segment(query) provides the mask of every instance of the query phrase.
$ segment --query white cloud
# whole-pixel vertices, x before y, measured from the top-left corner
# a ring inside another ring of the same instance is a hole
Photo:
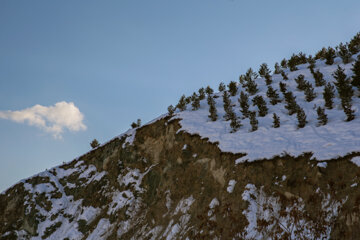
[[[45,131],[52,134],[56,138],[61,138],[63,132],[66,128],[71,131],[76,132],[74,131],[86,130],[86,127],[83,122],[84,117],[80,110],[75,106],[73,102],[67,102],[63,101],[57,103],[53,106],[46,107],[41,105],[36,105],[32,107],[17,111],[0,111],[0,118],[11,120],[20,123],[26,123],[32,126],[36,126]]]

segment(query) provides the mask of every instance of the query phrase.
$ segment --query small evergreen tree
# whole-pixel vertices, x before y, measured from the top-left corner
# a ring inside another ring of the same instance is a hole
[[[286,92],[286,84],[283,82],[279,82],[279,86],[280,90],[283,94],[284,96]]]
[[[306,85],[304,92],[305,94],[305,98],[307,102],[310,102],[315,99],[316,95],[314,91],[314,89],[311,83],[307,82]]]
[[[258,120],[256,118],[256,112],[252,111],[249,114],[250,123],[252,128],[251,130],[252,132],[257,130],[258,128]]]
[[[321,50],[316,53],[315,58],[316,60],[321,59],[325,59],[326,54],[327,52],[327,50],[324,46]]]
[[[249,68],[245,75],[245,82],[243,86],[244,87],[245,87],[247,91],[250,95],[254,95],[258,90],[257,88],[257,84],[255,83],[255,79],[259,76],[250,68]]]
[[[190,104],[191,102],[191,96],[189,96],[185,98],[185,100],[186,104]]]
[[[232,81],[228,84],[228,88],[231,96],[235,96],[237,93],[238,88],[237,87],[236,82]]]
[[[282,68],[287,68],[288,67],[287,64],[287,60],[285,58],[280,62],[282,63],[280,63]]]
[[[288,78],[287,74],[283,71],[281,71],[281,74],[283,78],[283,80],[288,80]]]
[[[243,117],[246,118],[249,116],[249,108],[248,99],[248,95],[242,91],[241,90],[240,97],[239,99],[238,99]]]
[[[353,72],[352,80],[351,84],[356,87],[360,90],[360,55],[358,55],[357,60],[352,66],[352,69],[351,69]]]
[[[167,110],[168,108],[168,113],[171,117],[172,116],[175,110],[176,109],[172,106],[174,105],[169,105],[171,106],[168,106]]]
[[[192,110],[194,111],[199,109],[200,107],[200,100],[196,93],[194,92],[191,98],[192,102]]]
[[[205,90],[206,94],[208,95],[212,95],[213,93],[213,89],[209,86],[207,86]]]
[[[198,97],[200,101],[204,99],[205,99],[205,89],[204,88],[200,88],[198,91],[199,94]]]
[[[329,47],[328,48],[325,55],[325,61],[326,59],[325,63],[328,65],[332,65],[334,62],[334,58],[336,57],[335,50],[333,48]]]
[[[265,74],[265,79],[266,85],[268,85],[272,84],[272,79],[271,75],[267,74],[266,76]]]
[[[315,81],[315,85],[316,87],[323,86],[324,86],[326,82],[323,78],[323,74],[318,70],[316,72],[314,71],[311,72],[313,76]]]
[[[265,63],[264,63],[260,65],[260,68],[258,72],[261,77],[264,78],[265,78],[266,75],[270,75],[271,71],[269,69],[267,64]]]
[[[94,149],[100,146],[100,144],[97,139],[93,139],[91,143],[90,142],[90,146]]]
[[[338,47],[339,56],[342,58],[344,64],[350,63],[351,61],[351,57],[352,57],[351,53],[348,48],[347,45],[342,44],[344,43],[340,43]]]
[[[318,122],[318,124],[321,125],[326,125],[328,120],[327,115],[325,113],[325,108],[321,108],[320,105],[317,109],[317,113],[318,117],[317,116]]]
[[[274,74],[280,74],[281,73],[281,69],[279,64],[277,61],[274,66]]]
[[[327,83],[324,88],[323,96],[325,103],[325,107],[329,109],[332,109],[333,105],[333,98],[335,97],[334,86],[329,83]]]
[[[239,78],[239,82],[244,88],[245,82],[245,75],[240,75]]]
[[[230,127],[232,128],[232,132],[236,132],[242,125],[238,118],[237,118],[235,113],[233,111],[232,107],[230,107],[229,116],[231,122],[230,123]]]
[[[316,60],[311,56],[313,55],[309,55],[308,59],[307,60],[307,61],[309,64],[308,68],[310,69],[314,69],[316,65],[314,64],[316,64]]]
[[[141,126],[141,119],[137,119],[137,120],[136,124],[134,121],[131,125],[132,128],[136,128]]]
[[[277,113],[273,113],[273,126],[272,124],[273,128],[279,128],[280,126],[280,118],[275,114]]]
[[[212,120],[210,121],[216,121],[217,119],[217,108],[216,110],[215,102],[212,96],[209,94],[207,98],[207,100],[209,107],[209,113],[208,117]]]
[[[186,100],[185,94],[184,96],[183,94],[179,100],[178,105],[177,103],[177,108],[181,111],[187,110],[186,109],[186,103],[187,105]]]
[[[266,105],[266,103],[262,96],[261,96],[258,95],[253,98],[253,104],[257,106],[259,110],[259,116],[264,117],[268,113],[268,109]]]
[[[286,92],[284,96],[285,96],[285,100],[287,104],[286,103],[285,107],[288,111],[288,114],[291,115],[292,115],[298,111],[299,107],[297,103],[296,102],[296,97],[294,96],[293,95],[291,91],[287,92]]]
[[[296,67],[298,63],[297,62],[296,56],[294,53],[291,58],[288,60],[288,64],[290,71],[295,71],[299,69]]]
[[[225,113],[224,118],[226,121],[230,120],[230,115],[232,110],[231,105],[230,97],[227,91],[224,91],[223,94],[223,106]]]
[[[339,66],[338,66],[337,70],[333,73],[333,77],[337,80],[334,83],[336,87],[340,97],[342,105],[344,106],[346,104],[351,102],[351,99],[354,93],[351,85],[349,80],[346,75],[343,69]]]
[[[344,102],[346,103],[342,104],[343,109],[345,114],[346,114],[347,118],[346,121],[352,121],[355,117],[354,112],[356,111],[352,110],[352,106],[350,102]]]
[[[297,89],[301,90],[305,90],[306,86],[306,82],[304,78],[304,75],[300,74],[299,76],[298,74],[298,77],[294,79],[297,84]]]
[[[272,105],[276,105],[277,103],[281,102],[281,99],[280,101],[279,96],[276,90],[273,89],[272,86],[268,86],[268,88],[266,94],[269,99],[270,97],[270,102]]]
[[[225,90],[225,85],[222,81],[219,85],[218,90],[221,92]]]
[[[299,107],[297,111],[298,127],[301,128],[305,127],[306,123],[307,123],[306,116],[306,115],[303,109]]]
[[[360,50],[360,33],[357,33],[351,40],[348,45],[349,51],[353,54],[355,54],[359,52]]]

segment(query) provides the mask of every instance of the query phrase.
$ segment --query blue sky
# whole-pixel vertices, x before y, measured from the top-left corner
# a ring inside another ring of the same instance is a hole
[[[141,0],[101,1],[32,1],[2,0],[0,4],[0,112],[28,109],[38,104],[51,112],[48,107],[60,102],[73,103],[79,111],[76,124],[82,124],[87,127],[70,130],[74,125],[61,125],[63,131],[56,137],[53,131],[35,124],[20,123],[4,118],[0,119],[0,191],[24,178],[72,159],[90,150],[89,142],[96,137],[101,143],[127,130],[132,122],[139,118],[146,122],[167,111],[167,105],[175,105],[182,94],[189,95],[201,87],[209,85],[216,89],[219,82],[235,80],[250,67],[257,69],[263,61],[273,66],[275,62],[300,51],[312,54],[324,46],[334,46],[341,42],[346,42],[360,29],[359,0],[341,2],[332,0],[298,1],[187,0],[177,1],[161,0],[145,1]]]

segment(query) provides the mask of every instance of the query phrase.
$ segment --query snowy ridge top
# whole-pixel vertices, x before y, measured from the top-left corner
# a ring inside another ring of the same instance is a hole
[[[359,92],[353,86],[354,94],[352,101],[352,108],[355,112],[355,119],[349,122],[345,122],[346,116],[342,108],[339,96],[335,88],[334,108],[324,110],[328,117],[328,125],[318,126],[316,107],[324,107],[323,91],[324,87],[315,87],[315,81],[306,63],[298,66],[298,70],[291,72],[287,69],[283,69],[289,79],[285,81],[280,73],[272,75],[272,87],[277,90],[281,100],[277,105],[270,105],[270,99],[266,96],[267,86],[263,77],[255,80],[259,90],[255,95],[249,97],[250,111],[258,111],[257,107],[252,105],[252,99],[257,95],[262,96],[267,103],[268,113],[265,117],[257,117],[260,126],[257,131],[251,132],[251,126],[248,118],[243,118],[238,101],[241,90],[247,92],[239,86],[236,96],[230,97],[234,112],[240,120],[242,125],[238,131],[231,133],[230,121],[225,121],[222,96],[222,92],[214,94],[214,98],[218,116],[217,121],[211,121],[208,116],[209,108],[206,99],[200,100],[200,108],[195,111],[191,111],[191,104],[187,104],[187,110],[181,112],[177,110],[172,119],[179,119],[182,127],[179,131],[185,131],[191,134],[197,134],[213,143],[217,142],[220,149],[225,152],[240,153],[247,153],[244,157],[236,161],[236,163],[266,159],[281,155],[288,154],[295,157],[310,151],[317,160],[328,160],[343,156],[349,153],[359,151],[360,137],[360,122],[359,113],[360,99],[358,98]],[[279,82],[286,83],[287,90],[293,92],[297,103],[305,112],[308,122],[304,128],[298,128],[296,114],[289,115],[285,105],[284,97],[279,88]],[[316,61],[315,71],[319,70],[324,76],[324,80],[333,84],[335,80],[332,75],[336,70],[338,65],[344,69],[348,78],[354,74],[351,69],[354,62],[343,64],[340,57],[336,57],[333,65],[326,65],[323,60]],[[297,83],[293,80],[301,74],[305,75],[305,80],[313,85],[316,97],[312,102],[307,102],[303,91],[297,89]],[[272,128],[273,112],[279,116],[281,125],[277,128]]]

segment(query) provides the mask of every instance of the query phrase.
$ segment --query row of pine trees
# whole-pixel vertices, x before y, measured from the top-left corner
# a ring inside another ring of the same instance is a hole
[[[353,61],[352,55],[358,53],[360,49],[360,32],[349,43],[341,44],[334,49],[330,48],[324,48],[317,53],[314,59],[311,55],[308,57],[302,53],[292,56],[289,60],[283,59],[280,67],[278,63],[275,64],[274,74],[281,74],[284,80],[279,83],[280,91],[286,104],[285,107],[290,115],[296,114],[298,121],[298,127],[303,128],[307,123],[305,111],[296,103],[296,98],[291,91],[287,90],[286,83],[288,79],[287,75],[283,69],[288,68],[292,71],[297,70],[296,66],[300,64],[310,63],[308,67],[314,78],[316,87],[324,86],[323,95],[325,106],[316,108],[319,125],[326,125],[328,120],[324,109],[332,109],[335,94],[335,86],[339,95],[342,107],[347,117],[347,122],[356,118],[352,109],[351,100],[354,94],[352,86],[357,87],[360,91],[360,56],[355,62],[352,67],[353,75],[352,79],[348,78],[343,70],[339,65],[333,76],[336,81],[334,86],[323,79],[323,75],[319,70],[315,70],[317,59],[324,59],[326,64],[333,65],[335,56],[340,56],[345,64]],[[258,108],[258,114],[253,111],[249,111],[249,96],[253,96],[259,91],[255,80],[259,77],[263,78],[268,88],[266,94],[269,99],[270,104],[275,105],[281,102],[278,92],[271,86],[272,82],[271,72],[266,63],[262,63],[257,74],[251,68],[243,75],[239,76],[239,81],[244,91],[240,91],[240,96],[238,100],[243,119],[249,118],[251,126],[251,131],[256,131],[258,127],[258,121],[255,116],[263,117],[267,115],[268,111],[266,102],[262,96],[257,95],[252,98],[252,104]],[[189,97],[182,96],[175,108],[171,104],[167,109],[171,116],[177,108],[180,112],[186,110],[187,105],[191,103],[192,110],[196,110],[200,108],[200,101],[206,98],[209,106],[209,120],[216,121],[218,117],[214,98],[219,97],[213,94],[213,89],[209,87],[199,89],[198,92]],[[238,94],[238,84],[232,80],[226,87],[224,83],[220,83],[218,89],[222,93],[224,112],[225,110],[224,120],[229,121],[233,132],[236,132],[242,125],[240,120],[235,113],[230,98]],[[309,102],[316,98],[314,88],[310,82],[306,81],[304,75],[299,74],[295,79],[298,91],[303,91],[305,96],[305,100]],[[273,128],[280,127],[280,118],[274,112],[273,117]]]

